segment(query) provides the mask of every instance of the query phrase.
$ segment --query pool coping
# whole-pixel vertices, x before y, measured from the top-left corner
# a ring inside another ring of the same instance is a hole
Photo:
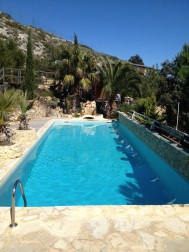
[[[165,248],[172,248],[170,242],[177,248],[182,247],[188,250],[189,238],[189,204],[180,205],[175,204],[171,205],[153,205],[137,206],[133,205],[107,206],[101,206],[39,207],[29,207],[25,208],[21,207],[16,207],[16,221],[19,225],[14,229],[9,228],[10,220],[10,207],[0,207],[0,217],[1,221],[0,232],[2,239],[0,242],[0,249],[5,252],[16,244],[17,248],[21,247],[21,251],[26,251],[24,247],[36,246],[36,243],[41,246],[41,251],[46,251],[47,247],[53,251],[93,251],[92,248],[96,246],[96,251],[102,251],[104,245],[104,251],[125,251],[129,244],[130,248],[134,248],[127,251],[147,251],[151,250],[164,251],[169,251]],[[37,143],[49,128],[55,120],[71,121],[74,119],[63,119],[58,118],[50,119],[37,133],[37,139],[27,148],[8,173],[10,175],[17,166],[27,154]],[[44,238],[48,234],[49,238],[44,246]],[[36,232],[41,234],[41,238],[36,236]],[[131,240],[128,243],[128,237]],[[62,235],[60,230],[63,230]],[[178,241],[178,244],[174,241]]]

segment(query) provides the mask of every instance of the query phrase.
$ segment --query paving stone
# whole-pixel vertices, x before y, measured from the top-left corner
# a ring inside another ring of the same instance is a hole
[[[167,240],[165,243],[165,252],[188,252],[189,250],[189,238],[182,240]]]
[[[168,216],[174,216],[175,212],[175,208],[174,207],[170,205],[171,206],[164,206],[163,209],[167,217]]]
[[[116,249],[124,249],[128,248],[127,242],[121,237],[119,236],[115,237],[112,237],[111,241],[110,241],[113,248]]]
[[[31,221],[37,219],[38,219],[38,215],[32,215],[28,216],[25,216],[23,219],[23,221]]]
[[[48,215],[43,212],[42,211],[39,215],[39,219],[42,220],[46,220],[48,217]]]
[[[167,237],[168,235],[164,232],[160,230],[160,231],[155,232],[154,235],[158,237],[162,237],[160,238],[164,237]]]
[[[5,242],[0,240],[0,249],[4,247],[3,246],[5,245]]]
[[[134,244],[140,244],[141,242],[141,237],[136,233],[132,232],[130,233],[121,233],[121,234],[125,241],[127,241],[127,243],[129,247],[133,245]]]
[[[64,250],[68,249],[68,245],[66,241],[65,243],[65,241],[61,239],[62,240],[58,240],[54,245],[54,248]]]
[[[146,245],[149,250],[154,250],[155,246],[155,237],[151,234],[144,232],[139,232],[139,235],[142,237],[143,241]]]
[[[151,220],[147,219],[149,218],[145,218],[137,217],[138,218],[134,217],[131,219],[132,226],[133,224],[133,229],[137,230],[135,229],[148,228],[151,224]]]
[[[81,224],[78,220],[78,222],[74,221],[69,221],[65,219],[61,219],[58,221],[51,222],[52,224],[52,228],[50,230],[51,233],[60,237],[72,236],[73,237],[77,236],[79,233],[81,228]]]
[[[189,222],[189,214],[185,215],[187,214],[180,216],[180,219],[185,222]]]
[[[0,227],[0,236],[4,234],[8,227],[7,222],[2,222],[1,220]]]
[[[98,217],[94,219],[87,223],[86,226],[87,227],[88,227],[90,231],[91,229],[91,234],[94,238],[99,239],[103,239],[107,234],[110,227],[110,225],[106,218],[102,217],[100,218]]]
[[[32,232],[25,235],[21,237],[22,242],[29,242],[31,241],[36,242],[36,241],[44,245],[46,245],[51,246],[54,242],[56,238],[49,233],[44,230],[41,230],[37,232]]]
[[[87,240],[77,240],[72,243],[73,247],[77,250],[75,251],[87,252],[91,251],[91,241]]]
[[[11,243],[4,248],[0,250],[2,251],[0,252],[26,252],[24,251],[29,252],[45,252],[47,248],[41,244],[33,242],[28,243],[26,244],[22,244],[17,242],[15,243],[13,242]]]
[[[187,230],[187,227],[185,223],[179,219],[177,218],[173,218],[169,219],[163,223],[162,222],[161,226],[163,229],[163,225],[168,231],[170,231],[177,234],[185,234]]]
[[[124,219],[120,218],[122,219],[115,219],[114,222],[114,226],[116,231],[123,232],[131,232],[133,230],[133,226],[131,222],[132,221],[126,220],[128,219]]]

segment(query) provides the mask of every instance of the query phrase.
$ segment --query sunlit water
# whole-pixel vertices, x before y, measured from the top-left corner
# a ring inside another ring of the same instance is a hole
[[[160,204],[183,203],[189,202],[189,183],[181,177],[166,163],[122,125],[120,123],[84,122],[63,123],[58,120],[51,128],[15,171],[5,184],[5,181],[0,188],[0,206],[10,206],[12,186],[17,179],[21,179],[27,199],[28,206],[44,206],[87,205],[115,205],[134,204],[138,205],[149,204]],[[17,188],[16,204],[21,206],[24,203]]]

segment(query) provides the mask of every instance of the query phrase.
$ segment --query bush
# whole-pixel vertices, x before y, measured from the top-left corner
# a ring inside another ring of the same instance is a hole
[[[120,111],[126,113],[133,109],[134,108],[130,105],[126,104],[121,104],[119,110]]]
[[[134,110],[139,113],[143,114],[148,117],[155,119],[157,118],[156,111],[156,97],[154,96],[149,97],[140,99],[138,99],[135,103],[133,109]]]

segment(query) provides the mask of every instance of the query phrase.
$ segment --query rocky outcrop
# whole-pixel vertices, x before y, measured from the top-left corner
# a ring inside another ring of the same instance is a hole
[[[26,112],[28,119],[30,120],[42,117],[46,117],[46,105],[37,100],[35,101],[34,102],[32,108]]]
[[[49,116],[56,117],[63,117],[63,110],[62,108],[58,106],[54,108],[49,105],[52,103],[52,99],[51,97],[47,97],[45,101],[46,102],[42,102],[38,100],[34,101],[33,105],[31,109],[26,112],[28,120],[31,120],[44,117],[51,117]]]
[[[81,107],[81,111],[82,115],[96,115],[96,102],[94,101],[88,101],[85,103],[80,103]]]

